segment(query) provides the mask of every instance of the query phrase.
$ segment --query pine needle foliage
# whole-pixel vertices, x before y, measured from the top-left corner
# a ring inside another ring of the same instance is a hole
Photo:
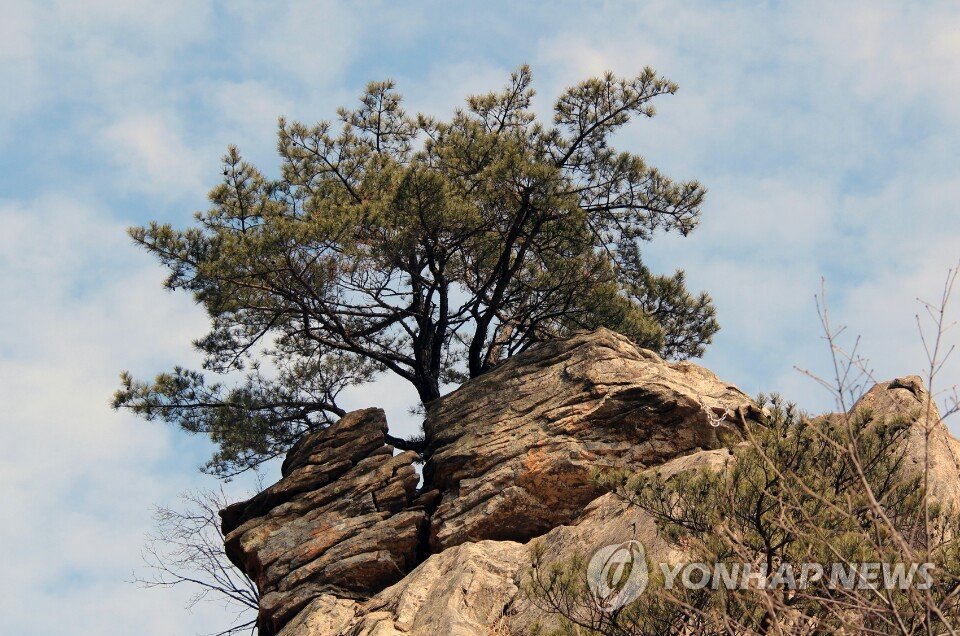
[[[310,125],[279,120],[280,177],[271,180],[231,147],[223,160],[223,181],[210,192],[211,207],[184,230],[156,222],[129,230],[133,239],[168,268],[167,288],[190,291],[211,317],[211,331],[195,343],[204,356],[204,373],[178,368],[146,383],[125,375],[114,402],[145,417],[166,420],[191,432],[209,434],[221,449],[208,468],[229,475],[283,452],[302,432],[324,426],[343,413],[336,400],[342,390],[388,371],[408,381],[425,407],[440,396],[442,388],[476,376],[536,343],[584,328],[609,327],[673,359],[701,355],[718,327],[709,296],[688,292],[682,270],[670,275],[653,274],[640,258],[640,246],[660,232],[687,234],[697,227],[706,190],[697,181],[675,182],[638,155],[613,149],[611,138],[633,119],[653,117],[655,99],[675,93],[677,86],[648,68],[632,79],[606,74],[568,88],[555,102],[552,122],[540,122],[531,109],[532,75],[526,66],[513,73],[505,89],[472,97],[447,120],[407,113],[392,81],[369,83],[356,109],[339,109],[337,120]],[[207,375],[245,374],[235,387],[209,381]]]

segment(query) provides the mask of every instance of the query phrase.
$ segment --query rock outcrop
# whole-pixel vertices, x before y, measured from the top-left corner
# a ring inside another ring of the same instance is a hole
[[[385,443],[386,425],[382,411],[371,409],[351,413],[330,428],[306,437],[289,452],[279,482],[250,500],[222,512],[229,557],[255,580],[262,593],[260,625],[263,636],[474,636],[529,632],[534,624],[551,620],[519,594],[535,546],[547,562],[637,539],[655,561],[674,561],[683,556],[660,536],[653,520],[644,511],[600,490],[592,473],[606,469],[651,470],[668,476],[692,469],[724,470],[746,422],[762,415],[747,395],[695,363],[668,363],[617,334],[603,329],[542,345],[504,363],[433,404],[424,426],[429,445],[420,489],[412,452],[397,454]],[[929,405],[923,384],[913,377],[876,386],[856,405],[884,417],[905,417],[912,426],[907,441],[910,460],[922,459],[924,431],[929,430],[936,496],[955,503],[960,492],[960,457],[958,446]]]
[[[679,559],[680,553],[660,537],[652,518],[644,512],[611,494],[606,494],[589,503],[575,524],[556,527],[527,545],[508,540],[467,542],[432,555],[399,583],[383,591],[366,602],[346,601],[331,595],[319,597],[282,631],[280,636],[383,636],[420,635],[473,636],[497,634],[496,627],[503,627],[502,633],[530,633],[534,625],[546,619],[536,608],[526,603],[519,591],[531,561],[531,548],[536,544],[547,562],[567,559],[574,554],[589,554],[601,547],[634,539],[643,543],[652,559],[668,562]],[[665,476],[688,470],[704,468],[721,470],[730,453],[724,449],[697,453],[677,458],[655,469]]]
[[[424,509],[412,505],[419,478],[413,466],[415,453],[393,454],[393,448],[385,444],[386,420],[380,408],[351,412],[334,426],[303,438],[290,452],[282,468],[283,479],[248,501],[229,507],[221,513],[228,557],[254,580],[261,593],[259,628],[262,636],[271,636],[316,597],[327,592],[341,598],[367,598],[399,580],[414,567],[427,518]]]
[[[524,541],[577,518],[587,504],[602,493],[590,472],[613,468],[642,469],[685,453],[718,448],[739,437],[743,417],[756,417],[757,410],[748,396],[704,368],[688,362],[668,363],[651,351],[639,349],[624,337],[605,328],[543,345],[509,360],[444,398],[432,408],[424,427],[432,447],[424,471],[426,482],[443,495],[431,522],[431,550],[436,551],[468,541],[491,539]]]
[[[951,435],[940,418],[939,411],[919,376],[907,376],[888,382],[878,383],[860,398],[852,410],[868,411],[874,419],[883,420],[897,418],[910,425],[904,443],[909,468],[920,471],[924,465],[925,456],[928,460],[930,492],[933,498],[960,510],[960,442]]]

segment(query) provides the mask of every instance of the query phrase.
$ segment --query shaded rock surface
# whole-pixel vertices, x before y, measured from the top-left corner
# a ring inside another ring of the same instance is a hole
[[[401,579],[415,565],[420,536],[425,528],[426,514],[422,508],[410,507],[419,478],[413,466],[414,453],[393,454],[393,448],[385,444],[386,422],[382,409],[368,409],[348,414],[334,426],[305,437],[290,452],[282,468],[282,480],[246,502],[236,504],[221,512],[227,556],[255,581],[261,593],[259,628],[263,636],[274,634],[310,601],[326,592],[344,598],[365,598]]]
[[[667,363],[653,352],[637,348],[626,338],[604,328],[540,346],[505,362],[483,376],[467,383],[432,406],[424,428],[432,444],[424,472],[427,482],[443,494],[431,523],[431,550],[436,551],[468,541],[499,539],[524,541],[577,518],[584,506],[602,493],[591,476],[591,471],[613,468],[643,469],[684,453],[717,448],[739,437],[743,417],[757,417],[757,408],[748,396],[702,367],[689,362]]]

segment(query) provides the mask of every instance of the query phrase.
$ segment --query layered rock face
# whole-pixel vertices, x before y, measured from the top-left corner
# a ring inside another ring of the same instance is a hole
[[[449,395],[432,408],[424,428],[432,447],[424,471],[426,482],[443,495],[431,522],[431,550],[436,551],[468,541],[499,539],[524,541],[577,518],[585,505],[601,494],[590,471],[617,468],[641,469],[696,450],[719,448],[727,441],[738,439],[743,417],[755,418],[758,412],[748,396],[703,368],[688,362],[668,364],[653,352],[636,348],[627,338],[603,328],[561,341],[546,343],[506,362]]]
[[[535,546],[542,551],[545,562],[568,559],[574,553],[589,555],[603,546],[619,544],[632,539],[641,541],[652,559],[667,562],[676,560],[680,553],[660,537],[653,519],[640,509],[611,494],[604,494],[587,505],[573,524],[559,526],[525,544],[508,540],[467,542],[432,555],[398,583],[384,590],[364,603],[326,594],[318,597],[283,629],[280,636],[485,636],[532,633],[533,625],[551,620],[523,599],[519,589],[531,563],[531,549]],[[688,470],[721,469],[730,456],[728,449],[696,452],[677,458],[656,468],[665,476]]]
[[[332,427],[303,438],[290,452],[282,468],[283,479],[248,501],[229,507],[221,513],[228,557],[255,581],[261,593],[260,633],[265,636],[274,634],[312,599],[326,592],[342,598],[366,598],[400,579],[416,565],[418,546],[427,521],[425,510],[412,504],[419,478],[413,466],[414,453],[393,454],[393,449],[385,444],[386,420],[380,408],[351,412]]]
[[[605,469],[655,470],[665,475],[704,468],[720,470],[730,459],[745,422],[762,415],[747,395],[693,363],[669,363],[612,332],[603,329],[541,346],[508,361],[433,404],[424,426],[430,443],[425,456],[424,483],[418,491],[412,453],[395,454],[385,442],[386,424],[381,410],[354,411],[328,429],[306,437],[292,449],[283,466],[283,479],[259,495],[222,512],[229,558],[255,579],[262,593],[260,627],[265,636],[474,636],[526,632],[544,617],[519,594],[535,545],[547,561],[591,554],[600,547],[638,538],[655,561],[674,561],[680,554],[661,538],[652,519],[640,509],[598,489],[592,472]],[[921,383],[906,378],[874,387],[856,407],[911,419],[910,457],[923,448],[924,426],[930,430],[930,447],[943,499],[960,493],[959,447],[933,412],[925,412],[926,396]]]

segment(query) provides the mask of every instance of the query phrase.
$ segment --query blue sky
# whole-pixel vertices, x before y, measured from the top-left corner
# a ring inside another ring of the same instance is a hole
[[[70,2],[0,0],[0,311],[1,543],[5,555],[0,604],[6,634],[208,633],[225,619],[216,604],[182,612],[183,594],[130,586],[153,504],[175,502],[177,492],[211,483],[195,471],[210,450],[203,441],[107,409],[121,368],[143,375],[196,359],[188,343],[204,331],[204,316],[184,297],[162,291],[160,268],[130,245],[123,228],[152,219],[187,224],[219,176],[218,158],[231,142],[269,172],[275,169],[275,122],[279,115],[310,122],[331,117],[337,105],[350,104],[368,80],[394,77],[412,109],[445,116],[469,93],[497,88],[520,63],[532,64],[542,114],[562,87],[607,69],[629,75],[649,64],[681,85],[678,95],[660,101],[658,117],[632,125],[617,142],[679,179],[698,178],[710,189],[701,228],[688,238],[661,237],[644,252],[657,270],[687,269],[690,286],[713,293],[723,329],[703,362],[748,392],[780,391],[813,410],[830,408],[829,397],[793,367],[825,370],[829,358],[819,335],[813,298],[826,276],[835,317],[861,336],[879,377],[918,372],[923,362],[914,322],[917,296],[932,298],[960,252],[960,10],[952,3],[673,3],[412,3],[252,2],[91,0]],[[396,381],[352,391],[349,406],[385,406],[400,433],[417,425],[404,411],[412,396]],[[947,368],[945,381],[960,376],[957,362]]]

